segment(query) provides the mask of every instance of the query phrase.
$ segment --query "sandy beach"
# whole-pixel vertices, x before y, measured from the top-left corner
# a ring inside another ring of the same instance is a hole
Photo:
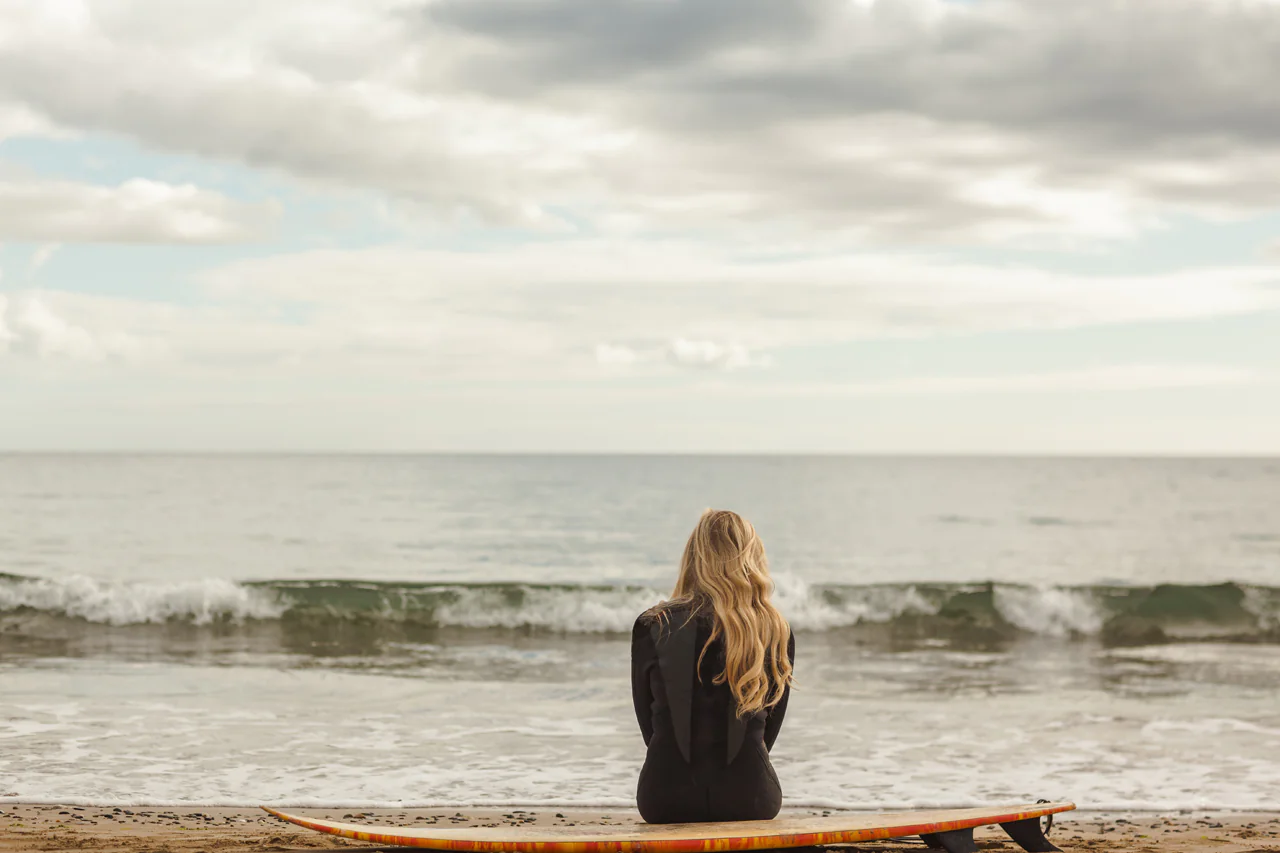
[[[216,850],[221,851],[390,849],[323,835],[289,825],[259,811],[247,809],[16,805],[0,807],[0,852],[73,850],[170,851]],[[1174,815],[1134,814],[1080,814],[1057,822],[1050,838],[1065,850],[1106,851],[1252,853],[1280,851],[1280,814],[1215,814],[1195,813]],[[626,824],[637,819],[633,812],[621,810],[560,810],[540,808],[460,811],[451,809],[354,811],[339,809],[296,809],[297,813],[361,823],[423,826],[437,824],[450,826]],[[983,850],[1019,850],[996,828],[981,828],[975,835]],[[841,846],[845,850],[892,851],[925,849],[917,841],[905,840]],[[790,815],[824,814],[817,810],[795,810]]]

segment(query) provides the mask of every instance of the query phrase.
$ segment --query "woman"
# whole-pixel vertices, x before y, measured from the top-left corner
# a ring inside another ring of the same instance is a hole
[[[734,512],[709,510],[703,514],[686,545],[672,598],[643,613],[636,621],[632,641],[632,690],[636,713],[648,751],[638,782],[637,803],[643,819],[651,823],[771,819],[779,812],[782,792],[768,756],[782,724],[791,684],[794,643],[788,624],[770,601],[772,587],[763,546],[753,527]]]

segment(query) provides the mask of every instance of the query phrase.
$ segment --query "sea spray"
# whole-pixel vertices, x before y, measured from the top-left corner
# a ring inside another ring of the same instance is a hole
[[[117,626],[148,623],[162,623],[175,620],[204,625],[217,621],[280,618],[289,608],[274,591],[214,578],[164,582],[128,582],[106,581],[80,575],[57,579],[19,577],[4,574],[0,579],[0,614],[22,610],[38,611],[91,622]]]

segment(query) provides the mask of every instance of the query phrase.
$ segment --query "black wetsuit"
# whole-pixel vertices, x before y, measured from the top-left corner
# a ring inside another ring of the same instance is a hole
[[[697,659],[712,630],[711,616],[697,617],[686,624],[687,611],[673,610],[663,625],[642,614],[634,626],[632,644],[632,690],[636,713],[648,752],[638,781],[637,806],[645,822],[664,823],[772,819],[781,808],[781,788],[768,756],[780,729],[789,696],[789,686],[778,704],[741,720],[735,716],[736,705],[727,684],[713,684],[714,677],[725,669],[723,643],[717,639],[702,660],[700,682],[696,673]],[[794,636],[788,642],[788,656],[794,660]]]

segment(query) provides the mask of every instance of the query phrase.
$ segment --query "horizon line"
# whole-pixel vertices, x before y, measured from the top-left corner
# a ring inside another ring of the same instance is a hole
[[[267,456],[323,457],[404,456],[439,457],[545,457],[592,458],[619,457],[661,458],[716,457],[725,458],[854,458],[877,459],[1042,459],[1083,460],[1280,460],[1280,451],[1225,451],[1203,450],[1180,452],[1139,452],[1122,450],[1078,451],[925,451],[869,450],[853,451],[831,450],[554,450],[523,449],[519,450],[318,449],[109,449],[99,448],[77,449],[47,449],[0,448],[0,457],[35,456],[145,456],[149,457],[216,456],[260,457]]]

